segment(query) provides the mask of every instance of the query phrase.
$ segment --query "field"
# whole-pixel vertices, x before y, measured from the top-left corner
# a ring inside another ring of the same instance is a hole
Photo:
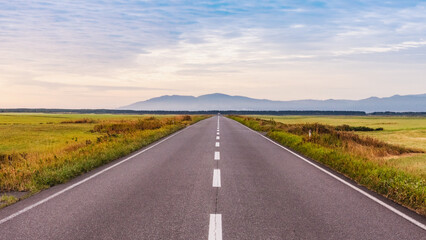
[[[0,114],[0,205],[12,203],[19,197],[31,194],[59,183],[63,183],[76,176],[108,162],[128,154],[159,139],[200,120],[207,116],[169,116],[127,115],[63,114]]]
[[[314,116],[253,116],[249,117],[239,116],[228,116],[231,118],[255,130],[265,133],[270,138],[347,176],[360,184],[421,214],[426,215],[426,152],[424,140],[426,135],[426,118],[408,117],[354,117],[326,116],[322,117]]]
[[[390,144],[426,151],[426,117],[403,117],[385,116],[381,117],[375,116],[252,116],[267,120],[272,119],[278,122],[289,124],[320,123],[335,126],[345,125],[356,126],[364,126],[372,128],[383,128],[383,131],[370,131],[364,132],[360,131],[354,132],[361,136],[369,136]],[[384,157],[377,160],[385,161],[387,165],[395,167],[422,177],[426,179],[426,153],[416,153],[414,154],[406,154],[395,156]]]
[[[150,116],[130,115],[124,115],[70,114],[13,114],[10,113],[6,114],[0,114],[0,154],[9,154],[25,152],[28,153],[37,153],[41,154],[53,152],[67,146],[87,140],[95,140],[103,134],[90,132],[95,124],[95,122],[104,121],[136,120],[142,117],[148,117]],[[81,119],[89,119],[93,122],[76,124],[63,122],[80,120]]]

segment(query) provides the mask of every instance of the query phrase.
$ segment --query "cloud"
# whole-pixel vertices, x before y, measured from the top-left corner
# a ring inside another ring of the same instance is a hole
[[[326,86],[322,92],[316,87],[314,92],[295,89],[293,81],[302,86],[335,85],[344,80],[343,86],[359,83],[355,73],[367,78],[374,75],[374,79],[389,79],[385,72],[398,71],[398,66],[418,63],[410,71],[412,80],[426,74],[425,70],[417,66],[426,63],[426,55],[416,49],[424,48],[426,36],[426,3],[422,1],[286,1],[146,1],[133,0],[105,1],[86,0],[66,1],[45,0],[27,2],[23,4],[19,1],[0,1],[0,84],[11,82],[20,87],[35,86],[57,91],[59,95],[65,90],[76,94],[81,91],[101,92],[107,102],[112,91],[124,104],[128,96],[127,91],[138,97],[137,91],[143,91],[145,97],[182,91],[194,91],[193,95],[199,95],[208,90],[225,91],[234,87],[239,95],[256,94],[260,98],[275,94],[272,98],[279,99],[286,91],[302,98],[311,98],[310,94],[329,94]],[[395,86],[403,86],[396,79],[406,79],[406,72],[394,73]],[[337,94],[357,95],[355,91],[348,90]],[[392,91],[399,88],[386,85],[383,91]],[[12,90],[1,88],[0,94],[5,96]],[[371,72],[374,67],[384,70],[375,75]],[[341,66],[337,74],[333,66]],[[269,90],[259,91],[262,87]]]
[[[155,90],[172,91],[172,89],[162,88],[153,88],[134,86],[120,86],[98,85],[71,84],[58,82],[52,82],[33,80],[24,81],[15,81],[10,85],[25,86],[30,86],[41,87],[47,89],[53,90],[64,89],[83,89],[87,91],[105,92],[112,91],[148,91]]]
[[[348,27],[350,28],[346,31],[340,32],[336,34],[337,37],[348,38],[352,38],[356,37],[357,38],[364,37],[364,38],[372,35],[376,35],[381,33],[383,32],[375,29],[372,29],[368,27]]]
[[[385,45],[381,46],[371,47],[364,47],[354,48],[344,51],[338,51],[334,52],[334,55],[337,56],[347,55],[360,54],[379,53],[394,52],[400,51],[412,48],[418,48],[426,45],[426,41],[409,41],[405,42],[401,42],[403,43]]]
[[[309,10],[302,8],[295,8],[291,9],[281,9],[282,12],[293,12],[297,13],[308,12]]]
[[[295,25],[291,25],[290,28],[295,28],[293,29],[302,28],[307,27],[303,24],[293,24]]]

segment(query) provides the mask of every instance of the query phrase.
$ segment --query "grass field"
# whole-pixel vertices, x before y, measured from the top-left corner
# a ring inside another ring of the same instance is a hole
[[[124,156],[180,129],[207,117],[208,116],[170,116],[134,115],[56,114],[0,114],[0,205],[7,205],[17,200],[16,196],[22,196],[21,192],[34,193],[59,183],[63,183],[76,176],[115,159]]]
[[[383,128],[383,131],[356,132],[359,136],[369,136],[387,143],[415,149],[420,149],[426,152],[426,117],[374,116],[251,116],[267,120],[273,119],[278,122],[289,124],[320,123],[335,126],[346,124],[352,126],[364,126],[374,128]],[[381,158],[377,160],[386,161],[388,165],[413,173],[426,179],[426,153],[417,153],[415,154],[406,154]]]
[[[272,139],[339,172],[374,191],[414,210],[421,214],[426,216],[426,174],[425,169],[426,161],[425,154],[426,150],[424,144],[426,125],[426,118],[408,117],[358,117],[350,116],[346,117],[330,116],[253,116],[249,117],[239,116],[228,116],[231,118],[255,130],[264,132]],[[351,131],[354,129],[371,130],[367,132]],[[383,131],[371,131],[378,128],[383,128]]]
[[[0,114],[0,154],[6,154],[26,152],[37,153],[42,154],[52,152],[66,146],[69,146],[87,140],[95,140],[103,134],[97,133],[91,133],[90,131],[97,122],[102,122],[109,121],[114,122],[126,120],[136,120],[142,117],[151,117],[148,115],[116,115],[102,114],[100,115],[94,114],[13,114]],[[84,123],[76,124],[63,122],[79,120],[80,119],[87,119],[94,120],[90,123]],[[165,118],[166,116],[159,115],[155,118]]]

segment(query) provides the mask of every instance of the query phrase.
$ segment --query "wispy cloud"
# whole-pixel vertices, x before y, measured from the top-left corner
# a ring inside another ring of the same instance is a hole
[[[371,47],[364,47],[354,48],[344,51],[337,51],[333,53],[337,56],[346,55],[358,54],[379,53],[393,52],[400,51],[412,48],[418,48],[424,46],[426,46],[426,41],[421,41],[417,42],[411,41],[406,41],[408,42],[404,42],[397,44],[390,44],[381,46]]]
[[[303,24],[293,24],[295,25],[291,25],[290,28],[302,28],[307,27]]]
[[[27,80],[23,81],[14,81],[9,85],[22,86],[31,86],[45,88],[50,90],[69,89],[78,89],[80,90],[101,92],[106,91],[145,91],[158,90],[167,91],[171,91],[174,89],[162,88],[154,88],[134,86],[122,86],[100,85],[94,85],[76,84],[72,84],[57,82],[40,81],[34,80]]]
[[[406,66],[412,63],[426,63],[426,54],[414,50],[424,49],[426,36],[426,3],[422,1],[336,1],[181,1],[106,1],[88,0],[64,1],[45,0],[41,1],[0,1],[0,85],[12,82],[21,86],[35,86],[58,91],[92,91],[109,102],[108,93],[115,91],[144,92],[143,98],[177,92],[198,95],[212,90],[263,98],[336,98],[356,95],[352,88],[329,93],[330,85],[340,85],[343,80],[349,85],[368,86],[359,84],[359,77],[373,76],[377,86],[387,85],[382,94],[393,95],[395,89],[404,89],[408,92],[407,84],[399,83],[397,79],[407,80],[405,70],[394,63]],[[420,76],[426,74],[426,70],[419,68],[410,69],[412,91],[417,91],[419,85],[426,87]],[[10,103],[10,96],[14,94],[11,89],[0,88],[0,101]],[[129,102],[129,95],[120,94],[118,99],[124,104]],[[373,65],[382,71],[376,74],[369,70]],[[394,81],[392,87],[388,85],[389,74]],[[306,91],[306,86],[315,86],[315,91]],[[359,91],[366,95],[379,95],[372,92]],[[371,57],[369,62],[365,64],[365,55]],[[140,95],[133,94],[132,99]]]

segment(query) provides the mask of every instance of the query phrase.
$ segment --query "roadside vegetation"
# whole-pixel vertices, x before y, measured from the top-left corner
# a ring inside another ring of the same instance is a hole
[[[403,164],[395,164],[392,160],[402,157],[420,157],[425,155],[425,150],[419,146],[410,147],[388,143],[363,133],[380,132],[385,131],[386,127],[380,126],[368,127],[357,125],[352,127],[346,123],[339,122],[333,126],[327,124],[307,122],[303,123],[281,120],[277,121],[273,118],[263,119],[254,117],[230,116],[229,117],[253,129],[264,133],[273,140],[321,163],[339,172],[372,190],[418,212],[419,214],[426,215],[426,176],[423,163],[418,167],[406,167],[407,163]]]
[[[426,116],[252,116],[266,120],[274,119],[272,120],[286,124],[294,124],[317,123],[333,126],[337,128],[343,125],[348,125],[355,128],[368,128],[375,129],[375,131],[359,131],[355,130],[351,131],[357,135],[370,137],[394,145],[410,148],[419,149],[426,152]],[[387,165],[408,172],[418,175],[426,179],[426,153],[415,153],[411,154],[392,155],[375,158],[375,160],[385,161]]]
[[[426,151],[426,116],[293,116],[263,116],[257,115],[252,117],[268,120],[272,119],[277,122],[288,124],[318,123],[327,125],[336,126],[348,125],[352,127],[366,127],[374,129],[381,128],[383,130],[375,131],[355,131],[358,135],[374,137],[375,138],[391,144],[399,145],[411,148],[418,148]]]
[[[72,178],[139,149],[186,126],[206,118],[208,116],[157,116],[135,115],[95,115],[73,114],[0,114],[0,205],[5,205],[15,202],[17,195],[22,196],[21,192],[27,192],[28,195],[57,184],[66,182]]]

